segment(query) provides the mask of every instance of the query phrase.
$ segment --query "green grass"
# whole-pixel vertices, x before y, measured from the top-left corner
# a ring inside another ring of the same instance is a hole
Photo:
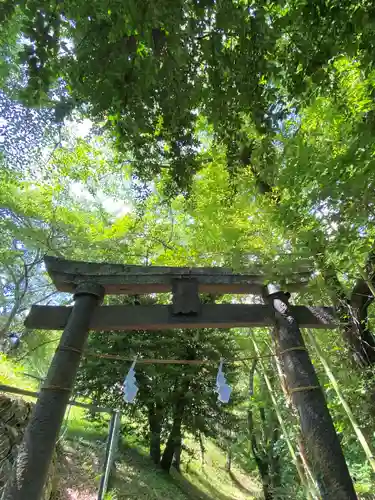
[[[183,455],[182,474],[172,470],[169,476],[151,462],[147,454],[147,450],[142,444],[137,442],[133,435],[127,434],[119,445],[116,471],[111,480],[111,487],[107,496],[108,500],[239,500],[261,498],[259,485],[256,480],[245,475],[238,468],[234,467],[230,476],[224,469],[225,457],[215,445],[209,442],[205,443],[206,451],[204,463],[202,464],[197,445],[192,441],[185,442],[194,453],[194,458]],[[80,499],[79,492],[86,492],[82,499],[93,499],[99,484],[107,434],[107,428],[86,420],[83,411],[72,407],[63,441],[63,448],[67,462],[61,472],[60,489],[69,490],[69,494]],[[57,498],[64,500],[70,497],[61,492]]]
[[[82,438],[88,441],[95,441],[99,440],[106,441],[108,433],[109,417],[105,416],[106,423],[98,423],[94,421],[88,420],[84,409],[71,406],[73,407],[68,408],[63,425],[63,432],[66,438],[72,440]]]
[[[0,354],[0,384],[8,385],[14,387],[32,391],[37,391],[38,387],[38,382],[32,378],[28,377],[23,374],[26,370],[21,364],[17,364],[12,360],[8,358],[5,354]]]
[[[138,499],[141,500],[157,500],[161,499],[168,500],[188,500],[188,496],[173,478],[164,473],[157,467],[153,465],[149,458],[139,453],[136,449],[123,446],[120,453],[117,467],[117,471],[111,485],[112,486],[118,500]]]
[[[225,469],[225,464],[226,458],[220,449],[213,442],[207,441],[204,443],[205,449],[204,461],[196,458],[192,460],[186,465],[182,467],[183,476],[201,492],[205,493],[210,498],[215,498],[219,500],[241,500],[255,498],[263,498],[260,494],[261,490],[260,486],[256,478],[243,473],[236,465],[232,464],[230,475]],[[189,440],[185,443],[195,451],[195,456],[200,455],[197,444]]]
[[[224,469],[225,457],[213,443],[205,442],[206,451],[204,461],[202,464],[199,448],[191,439],[185,442],[194,454],[193,458],[183,454],[181,475],[172,470],[170,475],[163,473],[159,467],[154,466],[147,455],[147,447],[138,441],[134,433],[128,431],[119,448],[116,473],[112,479],[111,488],[107,496],[107,500],[236,500],[261,498],[259,485],[256,480],[242,473],[239,468],[234,467],[230,476]],[[69,500],[73,498],[80,500],[96,500],[102,468],[108,431],[109,416],[104,418],[108,421],[100,424],[87,420],[84,410],[76,407],[70,407],[67,412],[59,439],[59,488],[53,500]],[[25,368],[0,354],[0,383],[28,390],[38,391],[38,382],[24,375]]]

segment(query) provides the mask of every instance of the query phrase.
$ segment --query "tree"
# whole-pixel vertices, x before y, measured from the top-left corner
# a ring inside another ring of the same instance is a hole
[[[331,64],[336,76],[335,99],[328,95],[318,97],[288,121],[278,135],[272,163],[268,164],[261,158],[262,145],[260,140],[248,162],[268,186],[265,196],[273,205],[276,224],[285,228],[285,233],[295,251],[309,252],[337,309],[343,332],[356,364],[362,368],[374,362],[374,338],[368,327],[368,308],[373,299],[372,282],[374,273],[373,266],[372,204],[365,193],[373,183],[372,159],[371,154],[373,142],[370,125],[373,105],[371,101],[372,77],[364,78],[359,69],[359,64],[341,57]],[[277,193],[277,199],[271,197],[268,193]]]
[[[13,97],[6,93],[1,88],[0,93],[0,112],[1,118],[0,127],[2,142],[2,152],[1,159],[4,164],[2,168],[6,168],[15,172],[24,178],[27,171],[31,175],[35,174],[35,171],[43,167],[43,163],[47,164],[51,153],[60,143],[62,139],[62,121],[56,120],[55,111],[51,108],[31,109],[19,102]]]
[[[278,425],[276,415],[269,400],[267,409],[262,404],[259,406],[260,424],[260,429],[256,431],[254,426],[253,411],[249,406],[248,415],[248,422],[252,451],[261,477],[264,495],[265,500],[271,500],[277,497],[277,492],[281,484],[279,454],[277,447],[277,442],[279,438],[280,431]]]
[[[357,278],[371,290],[371,265],[365,273],[366,253],[372,249],[372,204],[366,197],[366,186],[372,187],[371,137],[366,137],[364,145],[359,141],[371,115],[371,104],[360,107],[370,99],[371,78],[352,78],[352,61],[345,70],[339,72],[337,59],[327,70],[335,82],[335,94],[322,100],[323,90],[319,90],[319,99],[307,101],[270,131],[256,128],[247,114],[241,122],[240,133],[229,149],[228,141],[218,142],[217,131],[201,109],[196,109],[194,137],[201,141],[199,155],[194,155],[200,172],[191,180],[189,196],[181,195],[166,202],[165,197],[175,163],[168,156],[168,165],[155,175],[147,196],[139,203],[133,190],[129,197],[134,211],[116,216],[108,212],[100,201],[99,190],[103,187],[113,198],[128,201],[128,192],[118,182],[119,176],[129,168],[120,163],[124,158],[113,152],[104,135],[93,142],[76,141],[56,150],[48,165],[42,165],[35,178],[18,176],[10,168],[2,177],[1,201],[7,214],[1,225],[9,230],[10,242],[16,237],[28,249],[41,248],[51,254],[81,259],[167,265],[227,265],[238,271],[251,265],[264,270],[268,279],[287,281],[293,273],[294,265],[301,263],[301,256],[313,255],[316,277],[306,295],[308,303],[327,297],[332,288],[329,277],[338,278],[340,289],[333,288],[338,304],[346,304],[349,288]],[[183,403],[183,392],[173,381],[169,386],[170,401],[161,439],[165,441],[175,423],[170,449],[177,443],[180,426],[178,404]],[[198,417],[202,415],[207,434],[217,432],[210,424],[215,415],[207,399],[195,402],[197,419],[190,424],[186,401],[183,422],[198,433],[203,426]],[[146,426],[156,412],[156,403],[147,407],[141,412]],[[154,457],[158,456],[158,426],[154,425]],[[72,184],[83,191],[79,200],[71,192]],[[345,361],[344,355],[332,354],[337,366]],[[355,316],[346,313],[345,322],[355,326]],[[372,310],[359,306],[365,321]],[[130,146],[126,152],[126,161],[134,163]],[[228,157],[239,168],[228,171]],[[345,148],[346,143],[353,144],[353,158]],[[327,191],[321,188],[319,177],[327,181]],[[340,411],[335,406],[334,415],[342,422]],[[337,97],[340,91],[344,97],[339,108]],[[232,136],[234,131],[223,125],[224,132]],[[353,381],[345,381],[346,386],[356,390]],[[348,241],[359,252],[346,249]],[[343,344],[333,334],[334,346]],[[357,391],[356,404],[364,405]],[[329,173],[325,173],[324,162],[329,163]],[[354,172],[355,188],[349,186]],[[320,119],[324,123],[321,132],[318,125]],[[353,208],[358,198],[358,214]],[[133,186],[139,179],[133,174]],[[362,342],[357,351],[362,355]],[[254,418],[262,418],[255,411]]]
[[[26,297],[34,303],[43,302],[54,294],[49,288],[48,283],[41,282],[38,280],[40,272],[35,269],[42,264],[42,258],[39,252],[30,253],[18,243],[14,242],[14,249],[8,253],[8,262],[3,262],[3,266],[4,272],[2,276],[2,281],[4,285],[0,302],[3,321],[0,330],[0,338],[4,338],[9,332],[9,330],[16,317],[21,314],[28,308],[30,303],[26,302]],[[3,253],[3,260],[5,256]]]
[[[242,129],[251,121],[261,133],[272,133],[277,129],[280,118],[309,101],[310,97],[330,86],[335,93],[336,85],[335,75],[331,62],[343,56],[357,59],[361,68],[368,74],[373,55],[371,19],[373,12],[371,4],[348,1],[343,5],[332,1],[329,7],[322,4],[254,2],[250,7],[245,3],[224,0],[220,2],[209,1],[170,2],[160,0],[156,8],[147,2],[140,9],[135,1],[119,6],[111,1],[93,3],[88,14],[85,2],[79,1],[62,5],[47,1],[17,5],[13,0],[7,0],[2,8],[1,20],[5,27],[20,24],[19,31],[25,42],[21,57],[27,80],[27,87],[21,93],[24,100],[32,104],[52,102],[58,88],[63,85],[64,93],[58,104],[60,114],[68,113],[74,107],[80,107],[111,130],[120,151],[131,151],[134,169],[146,179],[152,179],[165,168],[169,169],[171,185],[186,190],[199,166],[197,147],[202,138],[195,133],[198,112],[207,118],[218,141],[226,144],[230,169],[241,164],[239,156],[240,146],[249,143]]]
[[[157,332],[135,331],[121,333],[94,333],[89,337],[88,354],[83,363],[77,379],[77,393],[100,404],[123,408],[124,413],[130,415],[132,419],[136,413],[148,438],[150,456],[155,463],[160,463],[164,470],[169,471],[176,451],[180,448],[184,430],[195,435],[199,433],[211,435],[217,423],[223,421],[222,409],[216,400],[218,396],[214,393],[216,374],[220,357],[232,358],[237,350],[236,338],[221,331],[204,329],[197,330],[169,330]],[[126,369],[121,358],[130,359],[136,356],[140,357],[139,364],[136,364],[136,377],[139,389],[134,406],[125,404],[122,400],[121,383],[126,374]],[[163,359],[164,356],[169,359],[206,360],[208,364],[142,364],[142,358]],[[92,357],[89,354],[101,352],[114,356],[111,361],[100,358]],[[238,375],[230,370],[228,374],[230,383],[234,383]],[[154,303],[153,299],[141,298],[142,302]],[[130,312],[132,306],[130,297],[126,302]],[[167,441],[161,458],[161,443]]]

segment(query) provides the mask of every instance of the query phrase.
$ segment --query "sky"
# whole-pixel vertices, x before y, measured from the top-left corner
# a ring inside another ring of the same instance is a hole
[[[1,93],[0,98],[0,150],[9,160],[9,164],[21,173],[24,179],[28,178],[43,182],[43,172],[36,166],[47,164],[53,151],[54,144],[40,148],[43,143],[45,134],[52,130],[50,126],[53,121],[53,117],[48,111],[38,110],[30,110]],[[122,187],[116,178],[111,179],[107,176],[108,183],[119,187],[117,195],[110,196],[106,190],[99,189],[93,193],[82,182],[72,182],[70,188],[71,195],[78,201],[85,202],[99,202],[105,211],[115,218],[121,217],[132,210],[132,206],[125,192],[122,196]],[[93,123],[88,119],[73,119],[65,121],[64,126],[69,137],[76,138],[88,139]],[[56,129],[56,135],[58,130],[57,124],[53,124]],[[51,136],[49,142],[57,137]]]
[[[76,199],[83,202],[99,202],[106,212],[107,212],[115,218],[119,218],[132,211],[132,206],[129,202],[110,196],[100,189],[95,192],[95,197],[82,182],[72,182],[70,186],[70,194]],[[72,136],[78,138],[88,138],[93,125],[92,121],[88,119],[82,119],[84,120],[75,121],[71,120],[66,122],[66,127]],[[113,178],[114,182],[115,185],[115,178]]]
[[[79,201],[86,202],[99,202],[104,209],[111,215],[115,218],[119,218],[132,211],[132,206],[130,203],[116,199],[113,197],[109,196],[102,191],[101,190],[97,190],[94,197],[88,190],[83,183],[79,182],[72,182],[70,186],[70,192],[73,198]]]

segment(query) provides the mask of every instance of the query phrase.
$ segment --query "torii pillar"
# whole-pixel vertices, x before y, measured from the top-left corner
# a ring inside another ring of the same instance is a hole
[[[276,285],[269,285],[265,294],[265,300],[273,307],[276,332],[276,340],[279,347],[288,389],[299,415],[301,430],[312,459],[315,471],[318,471],[318,481],[321,495],[323,500],[356,500],[357,496],[354,488],[340,443],[316,373],[303,339],[299,326],[288,302],[290,294],[286,294]]]
[[[74,296],[75,303],[50,366],[44,386],[40,390],[40,394],[26,429],[22,443],[19,448],[17,458],[12,470],[12,474],[3,491],[2,500],[38,500],[42,498],[43,490],[54,451],[56,442],[63,420],[67,405],[71,395],[84,346],[87,339],[92,314],[103,297],[103,288],[95,283],[84,282],[77,286]]]

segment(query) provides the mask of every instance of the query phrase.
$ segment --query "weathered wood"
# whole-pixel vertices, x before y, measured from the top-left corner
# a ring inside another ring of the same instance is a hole
[[[13,387],[8,385],[0,384],[0,392],[3,392],[11,394],[22,395],[35,398],[39,398],[39,393],[37,392],[22,389]],[[72,406],[88,409],[93,412],[98,413],[112,413],[114,409],[107,407],[101,407],[87,403],[80,402],[73,400],[71,400],[67,403]]]
[[[89,283],[87,287],[82,283],[75,295],[75,303],[52,361],[45,381],[25,431],[18,455],[7,483],[3,491],[2,500],[41,500],[43,489],[61,426],[70,397],[89,330],[91,316],[101,299],[103,291],[100,286]]]
[[[289,306],[287,295],[281,292],[277,292],[270,295],[267,299],[274,309],[275,330],[276,338],[282,359],[285,376],[289,391],[299,416],[302,434],[307,445],[322,498],[326,500],[353,500],[357,498],[334,425],[328,409],[326,401],[316,373],[303,340],[298,319],[294,314],[293,308]]]
[[[194,279],[198,281],[199,291],[203,293],[215,293],[262,294],[266,277],[263,272],[245,271],[241,273],[234,273],[228,268],[189,268],[127,265],[100,263],[90,263],[60,259],[53,257],[45,257],[46,268],[54,284],[59,291],[74,293],[75,288],[78,283],[89,280],[100,284],[104,289],[106,294],[135,294],[165,292],[171,291],[174,280],[179,279]],[[279,276],[276,271],[274,277],[278,277],[278,281],[282,281],[285,289],[291,292],[299,290],[307,284],[311,271],[305,269],[301,272],[292,273],[287,277]]]
[[[126,306],[116,305],[99,307],[94,312],[90,324],[90,329],[97,331],[108,331],[112,330],[121,331],[142,329],[143,330],[158,330],[170,328],[223,328],[272,326],[274,322],[274,316],[271,308],[266,305],[224,304],[206,304],[201,306],[201,313],[196,316],[173,315],[171,306],[156,305],[152,306]],[[54,330],[64,329],[73,308],[61,306],[46,306],[34,305],[24,323],[27,328]],[[337,327],[333,308],[325,307],[292,306],[291,310],[301,327],[333,329]]]
[[[195,279],[185,279],[183,280],[174,280],[172,283],[172,289],[173,297],[172,306],[173,314],[191,314],[195,315],[199,313],[201,308],[201,305],[198,292],[198,281]]]

